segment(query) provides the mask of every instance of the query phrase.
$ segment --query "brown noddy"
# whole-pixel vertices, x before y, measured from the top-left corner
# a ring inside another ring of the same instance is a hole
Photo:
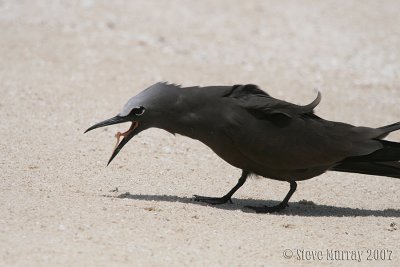
[[[400,178],[400,143],[383,140],[389,133],[400,129],[400,122],[377,128],[359,127],[344,123],[325,120],[314,114],[314,109],[321,101],[321,94],[310,104],[303,106],[276,99],[254,85],[215,86],[203,87],[185,87],[164,83],[156,83],[129,100],[117,116],[94,125],[84,132],[101,127],[126,122],[133,122],[128,131],[116,135],[118,140],[108,164],[111,162],[129,140],[142,131],[154,127],[163,129],[173,134],[180,134],[200,141],[209,147],[226,162],[242,170],[242,174],[237,184],[224,197],[207,197],[195,195],[195,200],[213,204],[222,204],[231,201],[231,197],[245,182],[248,176],[253,174],[290,183],[290,190],[282,202],[274,207],[247,207],[261,213],[272,212],[284,209],[297,186],[296,182],[312,178],[322,174],[327,171],[337,171]]]

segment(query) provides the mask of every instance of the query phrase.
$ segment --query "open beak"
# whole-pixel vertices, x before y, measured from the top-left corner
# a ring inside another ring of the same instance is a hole
[[[132,124],[128,131],[121,133],[119,132],[115,135],[117,139],[117,142],[114,149],[112,154],[107,164],[107,167],[115,157],[127,142],[139,132],[134,130],[138,127],[138,122],[136,121],[132,121]],[[85,133],[94,129],[102,127],[126,122],[131,121],[126,118],[127,117],[118,116],[118,115],[114,117],[96,124],[87,129],[84,133]],[[120,136],[123,136],[123,138],[120,142]]]

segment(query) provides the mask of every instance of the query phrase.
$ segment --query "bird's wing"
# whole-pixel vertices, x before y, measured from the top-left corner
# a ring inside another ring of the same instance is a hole
[[[311,103],[307,105],[303,106],[296,105],[291,103],[280,100],[272,97],[264,91],[258,88],[256,85],[249,84],[247,85],[234,85],[230,91],[223,96],[236,99],[239,105],[249,110],[252,110],[263,113],[266,116],[271,116],[280,115],[284,116],[288,118],[292,118],[298,115],[305,114],[312,114],[315,107],[320,103],[321,99],[321,95],[319,91],[316,99]]]
[[[317,99],[307,106],[300,106],[273,98],[253,85],[234,87],[225,97],[230,98],[232,105],[230,115],[230,126],[224,128],[225,133],[230,136],[236,147],[248,158],[258,163],[277,169],[304,169],[319,166],[329,166],[349,156],[365,155],[373,152],[382,147],[381,143],[374,139],[382,133],[377,129],[362,127],[357,127],[347,124],[328,121],[322,119],[313,114],[313,109],[319,102],[321,97],[319,93]]]

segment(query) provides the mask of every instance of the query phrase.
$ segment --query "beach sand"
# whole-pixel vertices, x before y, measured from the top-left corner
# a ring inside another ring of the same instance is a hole
[[[300,182],[287,210],[278,214],[254,214],[242,208],[246,205],[273,205],[284,199],[290,184],[262,178],[249,180],[234,196],[232,205],[210,206],[192,201],[192,195],[222,196],[236,184],[241,171],[226,163],[200,142],[155,129],[142,132],[127,145],[109,167],[105,167],[115,143],[114,133],[128,129],[128,124],[108,127],[83,135],[84,130],[93,124],[116,115],[128,99],[155,82],[167,81],[184,85],[226,85],[254,83],[275,97],[299,104],[307,104],[316,97],[315,88],[322,91],[322,101],[315,112],[323,118],[359,125],[376,127],[400,121],[400,1],[89,1],[11,1],[0,1],[0,266],[322,266],[327,265],[400,266],[400,179],[329,172],[308,181]],[[363,253],[359,260],[330,257],[335,250],[341,253]],[[379,260],[368,260],[367,255],[375,251],[381,254]],[[400,141],[400,132],[388,136],[390,140]]]

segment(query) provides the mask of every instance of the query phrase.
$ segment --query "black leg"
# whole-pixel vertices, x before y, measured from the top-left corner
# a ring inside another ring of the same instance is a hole
[[[270,207],[266,206],[259,207],[251,206],[246,206],[244,207],[249,208],[257,212],[258,213],[271,213],[280,211],[284,209],[288,206],[288,202],[291,197],[296,190],[297,186],[297,184],[295,181],[291,181],[290,184],[290,189],[286,196],[282,202],[275,206]]]
[[[232,202],[231,197],[245,182],[249,174],[247,171],[243,170],[240,178],[237,183],[227,194],[222,197],[210,197],[194,195],[194,200],[197,201],[204,202],[210,204],[216,205],[217,204],[223,204],[229,201],[231,204]]]

